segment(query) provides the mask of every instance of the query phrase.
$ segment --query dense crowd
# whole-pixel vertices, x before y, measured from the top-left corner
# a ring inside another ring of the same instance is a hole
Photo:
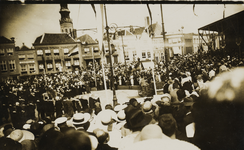
[[[97,63],[95,68],[92,65],[86,69],[47,75],[33,76],[26,79],[12,80],[8,80],[1,84],[0,97],[0,121],[1,127],[0,149],[53,150],[66,150],[70,149],[74,150],[83,149],[105,150],[156,149],[201,149],[205,150],[218,149],[242,149],[244,141],[241,135],[243,132],[243,107],[242,96],[244,83],[243,72],[243,59],[233,56],[209,55],[209,53],[201,54],[190,54],[183,56],[176,56],[170,59],[167,69],[164,62],[155,62],[155,67],[146,69],[140,60],[126,64],[114,64],[114,85],[141,85],[142,96],[146,96],[143,101],[139,101],[135,98],[131,98],[128,102],[114,106],[108,104],[102,109],[100,98],[96,95],[91,93],[91,88],[96,86],[98,90],[103,90],[105,85],[111,89],[111,76],[109,68],[105,66],[105,76],[102,75],[103,70]],[[161,89],[162,94],[155,94],[154,85],[154,80],[156,85],[157,89]],[[154,79],[152,71],[154,71]]]

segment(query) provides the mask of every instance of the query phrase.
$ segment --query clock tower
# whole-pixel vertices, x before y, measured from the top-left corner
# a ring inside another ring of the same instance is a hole
[[[68,8],[67,4],[60,4],[61,6],[59,13],[61,14],[60,24],[61,31],[62,33],[66,33],[70,35],[73,39],[76,39],[76,31],[77,30],[73,29],[73,24],[72,20],[69,15],[70,13],[69,9]]]

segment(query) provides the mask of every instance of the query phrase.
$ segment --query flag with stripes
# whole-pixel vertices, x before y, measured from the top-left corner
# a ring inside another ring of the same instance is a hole
[[[68,56],[70,56],[78,54],[79,50],[77,45],[76,45],[69,51]]]

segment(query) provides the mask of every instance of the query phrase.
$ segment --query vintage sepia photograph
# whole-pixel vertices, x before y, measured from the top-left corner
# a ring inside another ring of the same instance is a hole
[[[0,1],[0,150],[150,150],[242,150],[244,146],[244,24],[244,2],[188,2],[152,2],[138,1],[123,3],[111,2],[47,1]]]

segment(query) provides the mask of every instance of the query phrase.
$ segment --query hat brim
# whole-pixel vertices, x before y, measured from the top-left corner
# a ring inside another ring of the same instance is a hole
[[[132,129],[140,128],[145,126],[149,124],[152,120],[152,116],[150,115],[144,115],[143,121],[142,119],[140,122],[136,122],[138,123],[131,126],[127,123],[124,125],[125,128]]]
[[[128,106],[126,105],[118,105],[114,107],[114,111],[119,111],[124,109]]]
[[[23,136],[18,142],[20,143],[25,140],[34,140],[35,138],[34,134],[29,131],[24,130],[20,130],[23,132]]]
[[[84,120],[80,122],[74,122],[73,120],[74,118],[73,117],[71,118],[73,126],[74,125],[79,125],[84,124],[88,122],[89,122],[90,118],[91,120],[91,115],[88,113],[84,113]]]

